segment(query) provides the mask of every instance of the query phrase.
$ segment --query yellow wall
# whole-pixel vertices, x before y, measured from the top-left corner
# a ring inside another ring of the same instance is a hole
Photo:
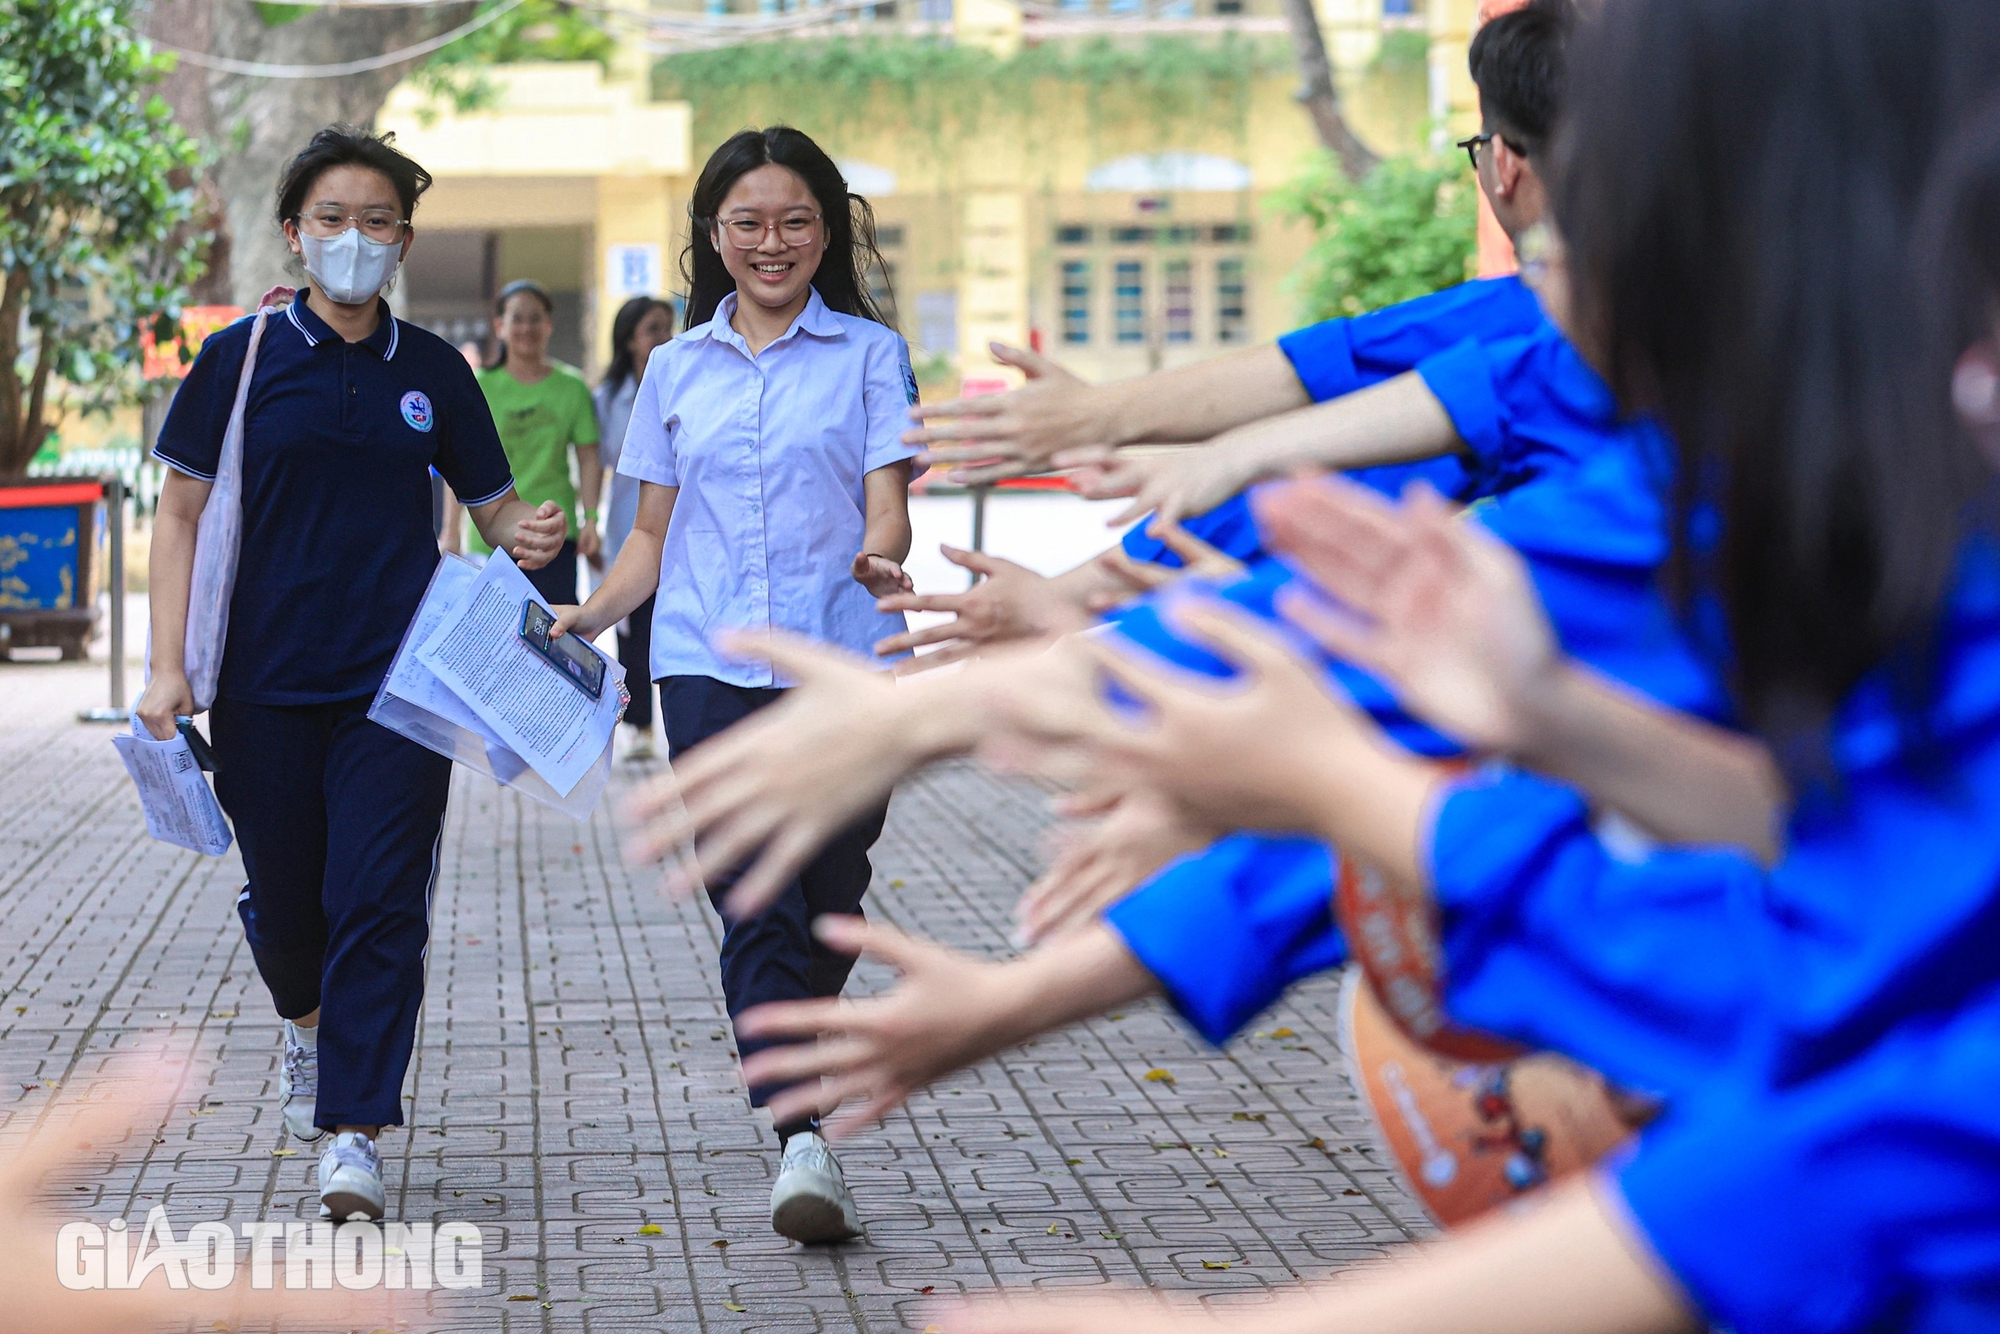
[[[1061,344],[1058,227],[1086,222],[1106,236],[1120,226],[1247,227],[1251,240],[1239,248],[1248,280],[1247,341],[1266,341],[1296,323],[1285,280],[1309,240],[1302,228],[1275,217],[1270,198],[1317,150],[1309,120],[1293,99],[1297,77],[1287,68],[1253,78],[1244,110],[1219,106],[1211,119],[1157,117],[1140,106],[1119,117],[1082,87],[1052,81],[1035,90],[1025,115],[995,115],[956,142],[941,142],[934,127],[910,124],[909,104],[884,94],[862,115],[849,106],[830,124],[797,123],[857,175],[894,183],[891,189],[867,188],[885,232],[901,240],[884,250],[894,267],[901,328],[916,345],[954,300],[959,374],[974,380],[1011,378],[984,355],[988,340],[1022,343],[1039,331],[1047,349],[1090,378],[1119,376],[1228,349],[1205,337],[1184,346],[1120,346],[1105,338],[1083,348]],[[560,268],[584,284],[589,370],[601,364],[618,297],[605,290],[607,261],[616,246],[659,246],[664,289],[674,291],[691,179],[713,145],[694,139],[694,107],[647,103],[631,82],[607,83],[595,65],[502,66],[499,107],[465,118],[429,107],[406,85],[381,118],[438,177],[423,211],[427,227],[501,231],[500,282]],[[1380,0],[1318,0],[1342,74],[1345,108],[1360,135],[1386,153],[1422,148],[1423,72],[1388,73],[1369,65],[1380,39]],[[1219,160],[1248,175],[1239,189],[1092,188],[1091,173],[1108,165],[1163,154]],[[1006,0],[959,0],[960,36],[1005,54],[1018,39],[1020,9]],[[1203,273],[1202,327],[1215,325],[1217,248],[1204,244],[1189,251]],[[1150,266],[1175,263],[1170,247],[1142,246],[1128,253],[1102,250],[1105,281],[1116,258],[1142,254]],[[551,257],[551,238],[516,231],[565,227],[583,256]],[[957,374],[939,378],[925,365],[927,394],[956,389]],[[1157,268],[1149,270],[1153,301],[1164,287]]]

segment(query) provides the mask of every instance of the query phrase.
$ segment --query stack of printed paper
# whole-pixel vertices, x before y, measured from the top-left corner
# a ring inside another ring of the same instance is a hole
[[[606,668],[602,693],[594,700],[520,637],[525,602],[547,604],[504,552],[495,552],[482,567],[458,556],[447,556],[441,563],[368,715],[378,723],[577,819],[588,817],[609,778],[612,736],[626,700],[623,667],[589,644]]]

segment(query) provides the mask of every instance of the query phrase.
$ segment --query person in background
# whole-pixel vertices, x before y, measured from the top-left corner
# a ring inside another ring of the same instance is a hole
[[[575,368],[547,359],[547,344],[553,329],[553,298],[538,283],[522,279],[505,285],[497,299],[494,332],[501,348],[495,365],[477,373],[521,493],[533,504],[553,500],[567,516],[567,538],[562,552],[542,570],[530,573],[530,581],[551,605],[577,602],[577,557],[597,555],[600,543],[597,524],[602,472],[598,451],[599,426],[586,382]],[[475,553],[484,555],[490,548],[473,534],[470,545]],[[576,480],[571,479],[570,450],[576,456]]]
[[[634,612],[657,589],[650,670],[659,682],[671,760],[783,697],[788,684],[769,665],[712,644],[715,632],[804,634],[861,653],[904,625],[902,615],[877,610],[876,599],[912,587],[901,565],[912,541],[907,498],[916,448],[900,440],[917,389],[905,342],[881,317],[862,278],[876,254],[872,209],[850,190],[834,162],[807,135],[782,126],[736,134],[710,156],[690,200],[688,329],[652,353],[634,401],[619,470],[642,483],[637,516],[618,560],[585,606],[560,608],[556,629],[594,637]],[[748,918],[727,913],[719,966],[730,1015],[765,1001],[837,996],[854,961],[816,941],[810,923],[820,915],[858,912],[873,872],[868,855],[886,817],[886,800],[863,811],[797,870],[764,911]],[[776,1122],[784,1154],[770,1202],[773,1230],[800,1242],[836,1241],[859,1233],[858,1217],[837,1163],[811,1117]],[[734,859],[717,858],[705,868],[708,891],[720,908],[733,885]],[[778,1089],[751,1085],[752,1103],[761,1107]]]
[[[615,316],[611,334],[612,354],[606,373],[592,394],[601,431],[600,460],[609,480],[600,551],[589,559],[594,571],[602,572],[614,565],[637,516],[641,481],[616,471],[641,374],[653,351],[673,337],[674,312],[669,304],[651,296],[637,296],[626,301]],[[627,669],[629,680],[650,681],[651,624],[655,597],[649,596],[617,628],[618,659]],[[628,729],[627,760],[651,760],[654,754],[652,693],[651,687],[634,690],[624,720]]]
[[[382,1218],[386,1200],[376,1139],[382,1127],[404,1124],[403,1085],[424,990],[429,908],[450,784],[451,761],[372,722],[366,714],[440,559],[432,526],[431,469],[454,486],[486,541],[506,546],[524,571],[540,568],[561,548],[562,514],[552,502],[533,508],[519,500],[489,410],[471,371],[449,342],[393,317],[381,296],[415,239],[410,218],[431,177],[386,137],[338,125],[320,131],[283,171],[275,218],[311,283],[266,323],[243,413],[241,547],[210,731],[218,762],[215,793],[234,826],[247,880],[237,904],[254,962],[285,1025],[277,1111],[284,1131],[303,1143],[332,1136],[318,1163],[322,1218]],[[183,664],[198,527],[216,476],[254,325],[246,318],[209,337],[174,398],[153,453],[167,468],[152,543],[150,680],[134,712],[154,738],[168,740],[196,704]]]

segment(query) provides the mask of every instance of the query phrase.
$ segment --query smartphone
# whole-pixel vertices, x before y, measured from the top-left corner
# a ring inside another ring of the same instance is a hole
[[[200,770],[212,773],[218,772],[218,764],[209,743],[196,726],[192,717],[180,716],[176,718],[177,732],[187,740],[191,754]]]
[[[525,599],[520,634],[528,645],[594,701],[601,697],[606,674],[606,665],[603,659],[571,633],[552,641],[550,634],[555,618],[550,611],[532,599]]]

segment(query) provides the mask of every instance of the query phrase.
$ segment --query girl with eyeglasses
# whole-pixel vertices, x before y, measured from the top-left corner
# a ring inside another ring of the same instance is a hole
[[[401,1092],[423,991],[429,908],[450,779],[450,761],[370,721],[366,713],[439,561],[432,519],[431,469],[453,487],[489,544],[506,547],[525,570],[543,567],[562,545],[563,514],[552,503],[533,509],[519,498],[486,402],[462,354],[438,336],[394,318],[382,297],[415,239],[409,219],[432,178],[384,137],[336,125],[316,134],[279,181],[277,219],[310,279],[285,311],[268,316],[245,401],[241,463],[242,538],[216,699],[210,712],[218,797],[233,823],[248,880],[237,903],[255,963],[285,1024],[276,1127],[305,1143],[333,1135],[318,1164],[322,1218],[382,1217],[385,1197],[375,1136],[405,1119]],[[254,323],[246,318],[208,339],[176,395],[154,453],[168,467],[152,543],[150,680],[135,712],[154,737],[167,740],[196,704],[182,664],[198,524],[214,483]]]
[[[866,267],[878,263],[872,211],[813,140],[793,128],[776,127],[734,135],[709,157],[690,200],[687,330],[651,354],[633,405],[618,470],[642,482],[637,517],[616,563],[584,607],[559,608],[558,628],[594,637],[653,597],[651,672],[660,685],[671,758],[777,700],[786,684],[768,662],[718,649],[717,634],[729,630],[749,639],[787,631],[869,654],[876,641],[906,629],[902,615],[879,612],[876,599],[912,588],[902,566],[912,540],[906,497],[918,448],[900,440],[917,393],[906,345],[867,295]],[[722,983],[731,1017],[758,1003],[837,996],[854,961],[821,945],[810,928],[814,917],[857,912],[872,873],[868,855],[887,813],[882,805],[834,837],[762,914],[726,923],[721,952]],[[773,1229],[800,1242],[835,1241],[858,1233],[860,1224],[840,1171],[812,1119],[777,1125],[784,1153],[771,1201]],[[705,867],[709,892],[720,907],[740,855]],[[778,1089],[752,1087],[751,1102],[760,1106]]]

